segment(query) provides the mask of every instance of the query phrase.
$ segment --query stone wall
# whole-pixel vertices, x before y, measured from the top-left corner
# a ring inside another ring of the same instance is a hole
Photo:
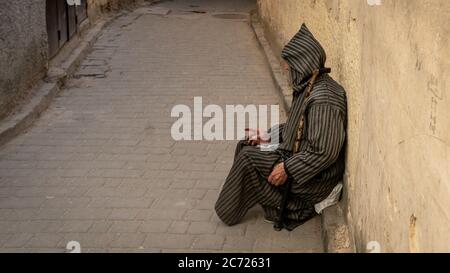
[[[450,251],[450,125],[450,23],[450,1],[443,0],[258,0],[258,11],[277,54],[281,48],[298,30],[303,21],[324,45],[328,55],[328,65],[333,68],[332,76],[347,89],[349,104],[349,123],[344,202],[347,218],[354,235],[358,251],[364,252],[369,241],[379,241],[382,252]]]
[[[35,82],[45,74],[47,62],[47,39],[45,9],[45,1],[15,0],[7,0],[2,2],[0,10],[0,120],[10,110],[22,100],[26,98],[30,88]]]

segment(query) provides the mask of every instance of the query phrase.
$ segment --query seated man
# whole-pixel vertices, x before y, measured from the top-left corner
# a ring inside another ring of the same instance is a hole
[[[216,213],[222,221],[228,225],[238,224],[250,208],[257,204],[262,205],[267,220],[276,222],[283,193],[283,185],[288,179],[292,179],[288,200],[285,207],[284,226],[290,230],[310,219],[316,215],[314,205],[326,199],[333,189],[342,179],[344,172],[344,143],[346,135],[346,97],[344,89],[327,74],[331,71],[325,68],[326,55],[322,47],[303,23],[300,30],[285,47],[282,52],[282,57],[287,64],[293,89],[293,99],[291,109],[286,123],[270,131],[271,136],[279,133],[280,145],[276,151],[263,151],[255,146],[262,143],[259,138],[240,142],[237,147],[233,165],[223,187],[215,206]]]

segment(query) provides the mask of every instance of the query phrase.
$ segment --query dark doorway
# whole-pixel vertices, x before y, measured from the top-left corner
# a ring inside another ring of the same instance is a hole
[[[73,37],[74,36],[77,30],[77,22],[76,7],[74,6],[68,6],[67,8],[68,16],[67,20],[68,24],[68,31],[69,39]]]
[[[77,6],[77,10],[76,12],[77,16],[77,20],[78,24],[79,24],[85,20],[86,18],[87,20],[87,0],[81,0],[81,5],[79,6]]]
[[[50,58],[56,55],[60,48],[77,33],[80,23],[87,18],[87,0],[81,0],[81,6],[69,6],[66,0],[46,0],[46,18],[48,38],[49,56]]]
[[[58,16],[58,11],[57,7],[56,0],[47,0],[46,3],[46,19],[48,38],[49,55],[51,57],[56,54],[59,48],[59,36],[58,31],[59,33]]]

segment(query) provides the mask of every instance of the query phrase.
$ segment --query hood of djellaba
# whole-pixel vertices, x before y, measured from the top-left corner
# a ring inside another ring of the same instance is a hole
[[[325,51],[319,42],[315,38],[305,24],[302,24],[301,28],[295,35],[286,45],[283,49],[281,55],[284,60],[289,64],[292,83],[295,89],[295,87],[303,86],[305,82],[310,78],[314,70],[319,69],[324,67],[326,60],[326,55]]]

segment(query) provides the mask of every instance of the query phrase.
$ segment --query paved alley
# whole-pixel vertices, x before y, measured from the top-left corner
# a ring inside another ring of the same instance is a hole
[[[194,96],[203,97],[203,105],[250,104],[280,104],[266,61],[249,24],[249,12],[256,7],[254,1],[188,1],[174,0],[143,7],[119,17],[107,26],[76,74],[44,113],[29,130],[0,148],[0,250],[4,252],[66,252],[67,243],[74,240],[80,243],[82,252],[187,252],[192,251],[223,252],[323,252],[319,216],[292,232],[275,232],[270,224],[264,223],[262,208],[254,207],[241,224],[231,227],[225,226],[215,215],[214,204],[232,163],[236,141],[174,141],[170,133],[171,125],[178,119],[170,117],[172,107],[178,104],[193,105]]]

